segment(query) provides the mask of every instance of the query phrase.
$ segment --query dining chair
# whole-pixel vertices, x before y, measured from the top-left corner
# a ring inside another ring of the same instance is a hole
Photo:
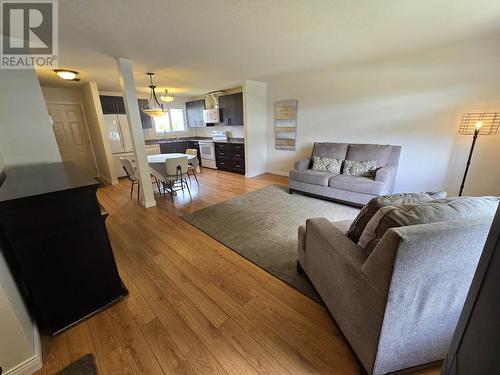
[[[136,170],[131,160],[127,158],[120,157],[120,161],[128,179],[131,181],[131,187],[130,196],[132,199],[134,187],[137,183],[138,188],[137,191],[137,200],[139,203],[140,191],[140,182],[139,178],[136,173]],[[161,190],[159,181],[155,175],[151,174],[152,179],[152,184],[156,184],[159,193],[161,194]]]
[[[134,167],[130,159],[122,157],[120,157],[120,161],[125,172],[128,178],[131,182],[131,187],[130,196],[132,199],[134,187],[137,183],[138,186],[137,193],[137,201],[139,202],[140,187],[140,183]]]
[[[196,181],[199,187],[199,182],[197,178],[196,171],[196,167],[192,164],[190,163],[188,166],[188,177],[190,182],[191,182],[191,178],[189,172],[190,170]],[[186,149],[186,152],[184,152],[188,155],[198,156],[198,149]]]
[[[166,185],[168,185],[168,191],[170,192],[172,201],[173,203],[173,195],[177,193],[175,192],[180,190],[184,191],[184,184],[188,191],[190,198],[192,198],[188,184],[186,178],[188,175],[188,156],[178,156],[180,157],[169,158],[165,160],[166,173],[164,177],[164,192],[167,193]],[[175,185],[180,182],[180,187]]]

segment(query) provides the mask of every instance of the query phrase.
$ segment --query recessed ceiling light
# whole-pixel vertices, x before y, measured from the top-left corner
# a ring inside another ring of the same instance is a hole
[[[57,75],[63,79],[73,81],[80,81],[78,80],[80,79],[76,78],[79,73],[78,72],[64,69],[55,69],[54,71]]]

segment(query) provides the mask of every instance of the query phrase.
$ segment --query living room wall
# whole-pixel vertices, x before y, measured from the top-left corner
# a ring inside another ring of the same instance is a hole
[[[449,194],[456,195],[461,181],[472,137],[457,135],[462,112],[487,111],[500,111],[500,50],[498,46],[499,34],[477,40],[466,41],[381,60],[270,77],[262,80],[268,82],[268,101],[267,134],[268,139],[267,170],[272,173],[285,174],[293,167],[293,161],[308,157],[314,141],[327,141],[392,144],[403,146],[395,191],[447,190]],[[484,136],[479,139],[465,189],[465,194],[478,195],[491,194],[500,195],[500,134],[493,136]],[[298,99],[298,135],[296,151],[280,151],[274,149],[274,102],[287,99]]]

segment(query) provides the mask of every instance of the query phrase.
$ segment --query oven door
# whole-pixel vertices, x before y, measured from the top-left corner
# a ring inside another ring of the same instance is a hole
[[[214,143],[209,143],[199,142],[200,153],[201,159],[214,160],[215,160],[215,150]]]

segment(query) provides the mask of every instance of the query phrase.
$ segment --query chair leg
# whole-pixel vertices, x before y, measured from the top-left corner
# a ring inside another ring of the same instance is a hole
[[[190,198],[191,201],[192,199],[192,197],[189,186],[188,185],[186,181],[186,185]]]
[[[130,198],[131,198],[133,197],[134,183],[135,182],[131,181],[131,185]]]
[[[172,182],[169,183],[170,187],[170,192],[172,204],[174,202],[173,198],[173,194],[174,194]]]
[[[191,184],[191,178],[188,170],[187,175],[189,180],[189,184]]]
[[[137,202],[139,202],[140,194],[140,182],[137,182],[138,187],[137,192]]]
[[[195,171],[193,171],[193,174],[195,178],[197,184],[199,187],[199,182],[197,178],[197,175]]]

